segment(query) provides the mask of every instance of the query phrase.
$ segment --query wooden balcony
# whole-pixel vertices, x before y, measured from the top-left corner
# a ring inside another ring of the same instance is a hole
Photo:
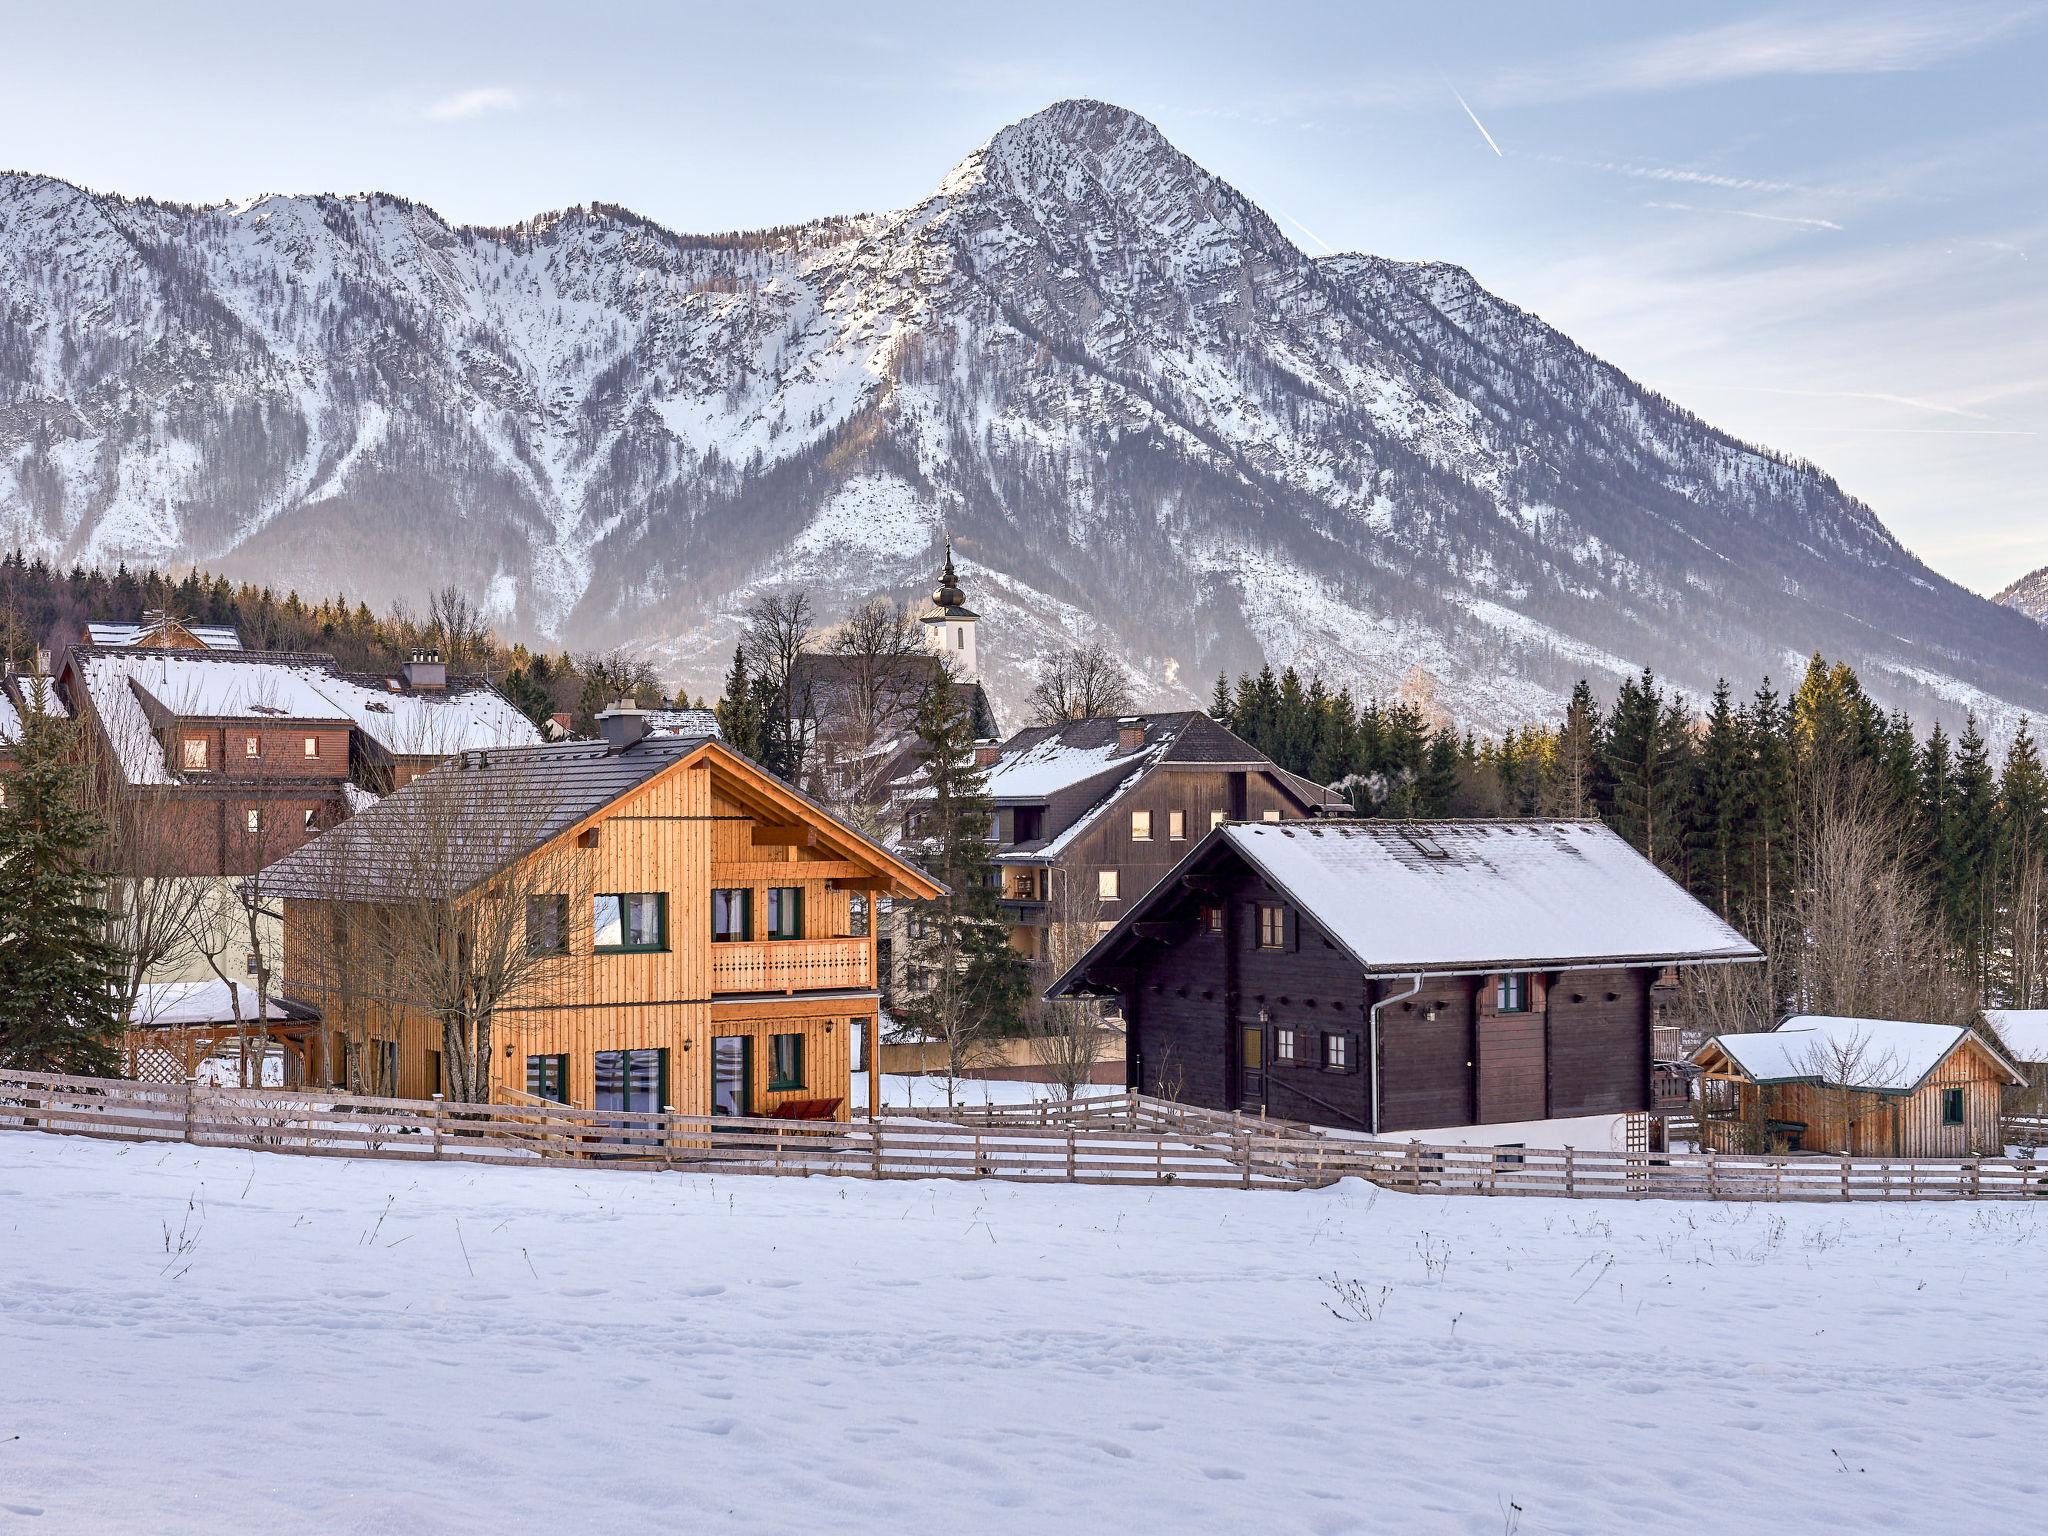
[[[831,938],[714,944],[711,950],[711,989],[714,995],[741,993],[793,993],[873,987],[874,980],[869,961],[869,941],[865,938]]]

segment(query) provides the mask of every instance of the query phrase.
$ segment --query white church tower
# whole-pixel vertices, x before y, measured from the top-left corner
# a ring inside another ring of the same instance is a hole
[[[927,647],[933,654],[947,658],[952,663],[956,678],[963,683],[980,682],[976,628],[979,616],[965,606],[965,595],[954,569],[951,546],[948,542],[939,585],[932,598],[932,609],[922,616]]]

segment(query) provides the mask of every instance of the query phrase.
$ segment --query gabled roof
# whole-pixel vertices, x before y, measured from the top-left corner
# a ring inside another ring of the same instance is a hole
[[[215,1024],[231,1024],[236,1021],[235,1004],[226,981],[214,980],[141,984],[129,1022],[132,1027],[178,1028]],[[265,1018],[270,1020],[317,1021],[322,1016],[316,1007],[273,994],[266,999]],[[239,985],[241,1016],[253,1021],[257,1006],[257,989],[251,984]]]
[[[703,737],[649,736],[619,751],[594,740],[459,754],[267,867],[261,879],[266,897],[384,901],[457,895],[577,826],[666,770],[706,754],[741,778],[754,781],[785,815],[802,813],[831,830],[846,850],[920,895],[937,893],[933,882],[811,800],[722,743]]]
[[[1803,1015],[1788,1017],[1770,1032],[1714,1036],[1694,1054],[1694,1061],[1704,1063],[1718,1052],[1754,1084],[1769,1085],[1804,1083],[1888,1094],[1909,1094],[1921,1087],[1938,1067],[1967,1042],[1974,1042],[2015,1084],[2025,1080],[2016,1067],[1975,1032],[1963,1027],[1908,1021]]]
[[[11,673],[0,688],[0,745],[13,745],[20,741],[25,714],[34,713],[62,718],[69,715],[64,702],[57,692],[52,678]]]
[[[2016,1060],[2027,1063],[2048,1063],[2048,1010],[1985,1009],[1985,1017],[2008,1053]]]
[[[1136,927],[1168,902],[1187,899],[1182,879],[1222,860],[1235,859],[1258,872],[1370,974],[1463,973],[1604,965],[1757,960],[1761,952],[1605,826],[1592,821],[1431,822],[1306,821],[1274,824],[1228,823],[1213,830],[1055,985],[1051,994],[1084,987],[1088,970],[1111,962],[1137,938]]]
[[[644,711],[648,731],[654,734],[723,740],[723,734],[714,710],[707,708],[657,708]]]
[[[988,774],[988,794],[998,803],[1034,803],[1097,778],[1122,780],[1144,767],[1235,767],[1269,772],[1308,808],[1344,805],[1341,796],[1276,766],[1260,752],[1200,711],[1173,711],[1117,717],[1096,717],[1025,729],[1010,737]],[[1121,744],[1125,731],[1142,730],[1142,740],[1129,748]]]
[[[242,650],[243,643],[237,629],[233,626],[187,624],[174,618],[147,623],[89,622],[86,626],[86,643],[99,646],[118,647],[134,647],[160,643],[167,627],[182,631],[209,650]]]

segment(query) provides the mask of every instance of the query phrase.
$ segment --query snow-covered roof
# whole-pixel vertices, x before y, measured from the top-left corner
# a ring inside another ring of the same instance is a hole
[[[145,983],[139,988],[130,1023],[140,1027],[178,1027],[235,1022],[235,1004],[226,981],[217,979],[187,982]],[[316,1008],[273,995],[265,1001],[264,1018],[278,1020],[316,1020],[320,1016]],[[238,985],[241,1015],[252,1022],[257,1014],[257,989],[251,982]]]
[[[2048,1010],[1985,1009],[1985,1016],[2008,1054],[2018,1061],[2028,1063],[2048,1063]]]
[[[719,739],[723,739],[715,711],[707,708],[658,708],[645,711],[647,729],[653,734]]]
[[[541,745],[543,737],[529,718],[495,689],[479,679],[451,679],[445,688],[408,690],[400,678],[368,674],[332,672],[319,678],[315,686],[345,717],[390,756],[446,756],[460,751]]]
[[[1919,1022],[1808,1015],[1787,1017],[1774,1031],[1715,1036],[1695,1055],[1696,1060],[1717,1049],[1758,1084],[1806,1082],[1886,1093],[1910,1093],[1973,1032],[1962,1027]],[[2018,1073],[1987,1045],[1986,1050],[2018,1080]]]
[[[161,633],[163,625],[157,624],[94,622],[86,624],[87,644],[116,647],[134,647]],[[179,627],[210,650],[241,650],[244,646],[237,630],[231,626],[192,625],[179,623]]]
[[[1116,738],[1085,746],[1070,745],[1055,735],[1002,758],[988,769],[985,792],[993,801],[1038,801],[1075,786],[1151,759],[1157,748],[1120,749]]]
[[[261,723],[348,725],[347,717],[317,686],[326,672],[325,658],[283,653],[222,654],[202,651],[129,651],[80,647],[73,650],[71,664],[130,784],[168,784],[182,782],[168,765],[144,703],[146,697],[161,713],[186,718],[228,719]]]
[[[52,680],[46,677],[16,675],[7,679],[4,687],[0,687],[0,742],[13,743],[20,741],[25,710],[62,718],[69,713]]]
[[[1211,836],[1220,835],[1372,971],[1447,970],[1544,963],[1661,960],[1755,960],[1760,951],[1609,829],[1599,823],[1568,821],[1405,823],[1313,821],[1275,824],[1231,823]]]

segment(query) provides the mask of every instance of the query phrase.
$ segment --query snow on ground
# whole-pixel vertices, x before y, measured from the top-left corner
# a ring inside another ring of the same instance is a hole
[[[955,1082],[953,1102],[957,1106],[1024,1104],[1063,1098],[1062,1090],[1056,1084],[1014,1079],[961,1078]],[[884,1105],[899,1107],[932,1107],[947,1105],[947,1086],[943,1076],[883,1074],[882,1095]],[[867,1074],[858,1072],[852,1074],[851,1103],[863,1112],[867,1102]],[[1120,1093],[1121,1087],[1105,1085],[1083,1085],[1078,1092],[1081,1097]]]
[[[1298,1194],[428,1167],[0,1133],[0,1532],[581,1532],[660,1526],[693,1531],[1541,1533],[1641,1530],[2029,1530],[2048,1484],[2037,1433],[2048,1380],[2037,1324],[2044,1217],[2017,1205],[1794,1207],[1421,1198],[1349,1184]]]

